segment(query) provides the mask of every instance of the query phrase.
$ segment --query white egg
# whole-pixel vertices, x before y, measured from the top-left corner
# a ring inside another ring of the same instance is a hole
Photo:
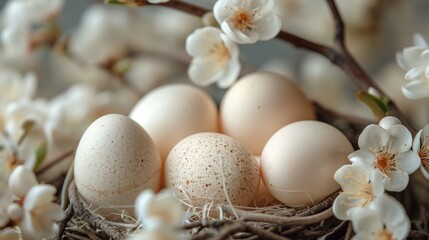
[[[268,189],[274,197],[287,205],[294,207],[313,204],[333,193],[340,188],[334,179],[335,172],[342,166],[349,163],[347,156],[353,151],[353,147],[348,140],[339,130],[328,124],[316,121],[299,121],[288,125],[282,128],[271,137],[263,150],[261,157],[261,172],[263,180]]]
[[[137,195],[144,189],[150,188],[155,191],[159,190],[161,173],[161,163],[160,156],[152,140],[142,127],[127,116],[116,114],[109,114],[99,118],[90,125],[82,136],[76,151],[74,166],[74,178],[79,194],[83,201],[92,205],[92,209],[100,207],[99,213],[105,215],[115,208],[124,209],[132,216],[134,212],[132,206]],[[104,211],[103,208],[110,208]],[[121,207],[126,205],[129,207]]]

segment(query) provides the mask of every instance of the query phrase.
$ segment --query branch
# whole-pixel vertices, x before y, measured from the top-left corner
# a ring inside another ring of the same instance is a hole
[[[335,37],[335,42],[337,45],[338,50],[328,46],[310,41],[285,31],[280,31],[276,38],[288,42],[296,47],[306,49],[313,52],[318,53],[328,58],[331,62],[339,67],[351,78],[358,88],[365,92],[371,87],[377,90],[382,96],[387,96],[383,90],[379,87],[359,65],[346,48],[344,31],[345,26],[334,0],[326,0],[332,13],[335,23],[336,30]],[[151,5],[162,6],[178,10],[200,17],[210,11],[206,9],[192,4],[174,0],[165,3],[157,4],[150,3],[146,0],[134,0],[133,4],[140,6],[146,6]],[[415,135],[417,131],[416,130],[409,121],[399,110],[395,103],[391,101],[389,101],[388,105],[390,109],[390,114],[400,119],[404,126],[408,128],[413,135]]]

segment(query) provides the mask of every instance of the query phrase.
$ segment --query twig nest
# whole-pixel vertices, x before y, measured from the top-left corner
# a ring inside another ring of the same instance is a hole
[[[311,120],[315,119],[315,115],[313,107],[311,103],[295,82],[283,76],[274,73],[264,72],[257,72],[245,76],[238,81],[235,85],[228,90],[222,101],[220,109],[222,132],[233,137],[245,145],[254,155],[260,155],[264,146],[268,140],[277,130],[290,123],[302,120]]]
[[[105,216],[115,208],[120,210],[125,209],[131,217],[134,212],[132,207],[123,208],[124,205],[133,206],[135,199],[140,192],[145,189],[150,188],[156,191],[160,188],[161,166],[160,156],[152,140],[142,127],[127,116],[116,114],[110,114],[99,118],[90,125],[82,137],[77,148],[76,152],[74,168],[74,177],[77,189],[83,201],[92,205],[91,209],[100,208],[97,212],[112,220],[114,216]],[[105,211],[102,208],[110,208]]]
[[[269,140],[263,150],[261,157],[261,173],[264,182],[274,197],[287,205],[295,207],[313,204],[328,196],[340,188],[333,178],[336,171],[342,166],[349,163],[347,156],[353,152],[353,148],[349,141],[339,130],[328,124],[317,121],[300,121],[288,125],[276,132]]]
[[[236,140],[228,136],[217,133],[199,133],[190,136],[184,139],[177,144],[170,153],[166,161],[165,171],[166,177],[166,186],[172,188],[179,199],[190,207],[202,208],[207,204],[211,204],[212,208],[216,208],[216,204],[231,204],[237,206],[247,206],[254,201],[260,182],[259,168],[257,162],[248,149]]]

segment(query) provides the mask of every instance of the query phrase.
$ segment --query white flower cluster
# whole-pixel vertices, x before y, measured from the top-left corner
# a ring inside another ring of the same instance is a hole
[[[378,125],[373,124],[366,127],[359,137],[358,144],[360,149],[352,153],[348,157],[352,164],[341,167],[335,174],[334,178],[341,185],[342,191],[333,203],[333,210],[336,217],[342,220],[351,220],[356,234],[355,239],[372,239],[376,237],[390,237],[386,239],[405,239],[410,229],[410,222],[401,204],[392,197],[386,194],[384,190],[398,192],[405,189],[409,180],[409,174],[413,173],[420,165],[421,161],[417,152],[411,150],[413,140],[410,132],[401,123],[397,118],[389,116],[382,119]],[[415,141],[414,145],[420,149],[420,145]],[[423,129],[423,139],[426,133]],[[421,149],[427,149],[425,145]]]
[[[175,227],[184,222],[184,213],[180,203],[174,196],[172,190],[165,189],[155,195],[152,190],[149,189],[142,192],[136,199],[136,213],[143,228],[143,229],[134,234],[129,235],[128,240],[135,240],[147,239],[156,240],[175,240],[184,238],[184,236],[180,236],[179,232],[175,231]]]
[[[216,82],[220,88],[227,88],[233,84],[237,79],[239,75],[241,67],[239,60],[239,49],[237,44],[251,44],[261,40],[268,40],[273,38],[278,34],[281,29],[281,23],[279,17],[273,12],[274,0],[218,0],[214,6],[213,14],[219,25],[221,30],[217,28],[209,26],[196,30],[188,36],[186,43],[186,49],[188,53],[193,59],[188,70],[188,74],[192,82],[201,86],[207,86]]]
[[[429,97],[429,45],[421,35],[416,34],[414,37],[414,46],[408,47],[401,52],[396,54],[396,60],[400,67],[407,71],[405,75],[405,79],[410,82],[402,86],[402,91],[406,98],[415,99],[425,98]]]
[[[39,184],[33,171],[22,165],[15,167],[8,180],[9,193],[1,196],[2,200],[0,203],[0,239],[19,239],[38,240],[44,238],[53,238],[57,230],[56,220],[60,220],[64,214],[59,205],[54,202],[56,190],[54,186],[43,184]]]

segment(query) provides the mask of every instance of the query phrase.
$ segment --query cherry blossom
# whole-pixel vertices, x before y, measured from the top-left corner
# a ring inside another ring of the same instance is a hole
[[[407,236],[410,229],[410,222],[403,207],[397,200],[385,194],[377,199],[368,208],[355,211],[352,217],[352,222],[353,228],[356,234],[352,239],[355,240],[360,240],[399,239],[406,239]]]
[[[407,71],[404,78],[410,82],[406,84],[402,87],[402,92],[407,98],[414,99],[418,99],[422,98],[429,97],[429,45],[422,36],[417,34],[414,38],[414,46],[408,47],[401,52],[396,54],[396,60],[400,67]]]
[[[414,139],[412,148],[414,152],[415,152],[419,155],[421,164],[420,167],[421,170],[423,175],[429,180],[429,125],[427,125],[417,133]]]
[[[273,12],[274,0],[219,0],[215,3],[213,13],[223,32],[234,41],[240,44],[247,44],[254,43],[259,40],[269,40],[275,37],[281,31],[281,22],[279,17]]]
[[[413,173],[420,165],[420,158],[415,152],[411,151],[412,137],[407,128],[399,124],[384,124],[382,119],[382,126],[390,126],[386,129],[381,126],[373,124],[366,127],[359,137],[358,144],[360,149],[350,154],[348,157],[353,163],[358,163],[364,165],[369,168],[375,168],[382,176],[385,189],[389,191],[402,191],[407,186],[409,179],[409,174]]]
[[[217,82],[218,86],[222,88],[226,88],[232,85],[237,79],[240,72],[239,51],[237,45],[218,29],[213,27],[205,27],[196,30],[190,35],[188,37],[186,41],[186,51],[193,59],[188,70],[188,74],[192,82],[201,86],[207,86],[213,83]]]
[[[341,185],[342,191],[338,197],[335,200],[333,204],[333,211],[337,219],[346,220],[350,219],[350,214],[355,210],[367,206],[384,193],[384,188],[381,176],[374,170],[369,170],[356,164],[354,165],[346,165],[337,170],[333,178]]]

